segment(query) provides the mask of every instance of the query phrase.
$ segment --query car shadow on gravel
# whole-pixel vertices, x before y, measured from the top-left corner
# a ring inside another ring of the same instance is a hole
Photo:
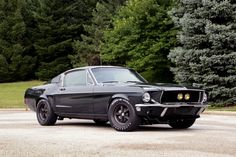
[[[61,123],[56,123],[55,126],[67,126],[80,127],[95,128],[97,128],[95,129],[100,128],[104,129],[105,128],[109,129],[113,129],[110,125],[109,123],[108,123],[104,125],[99,125],[92,122],[59,122]],[[140,125],[140,127],[136,130],[134,131],[137,132],[146,132],[151,131],[149,132],[156,131],[176,131],[174,132],[178,131],[191,130],[195,130],[190,128],[188,129],[174,129],[170,127],[167,125]]]
[[[97,127],[106,128],[110,128],[111,127],[110,124],[107,124],[101,125],[91,122],[62,122],[60,123],[56,123],[55,126],[70,126],[85,127]]]
[[[155,125],[141,126],[140,126],[138,130],[137,131],[147,132],[150,131],[150,132],[155,131],[160,131],[171,132],[182,131],[180,132],[185,131],[193,131],[194,129],[195,128],[181,129],[174,129],[168,126],[169,125],[163,126],[165,125],[157,125],[159,124]]]

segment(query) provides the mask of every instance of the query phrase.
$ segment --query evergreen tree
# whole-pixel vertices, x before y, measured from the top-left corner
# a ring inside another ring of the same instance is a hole
[[[113,21],[114,28],[111,29],[105,32],[105,41],[102,47],[102,59],[106,62],[110,64],[127,66],[135,69],[142,73],[143,76],[150,81],[155,82],[157,81],[162,82],[171,82],[173,78],[172,74],[169,69],[170,66],[167,57],[170,49],[176,45],[176,31],[173,23],[167,12],[170,8],[172,4],[172,1],[164,0],[129,0],[125,6],[120,9],[120,10],[114,18],[114,23]]]
[[[96,7],[92,12],[92,16],[91,23],[89,24],[84,25],[85,34],[81,35],[82,40],[77,40],[74,45],[75,50],[76,50],[75,54],[71,55],[71,60],[74,67],[89,65],[97,65],[101,64],[100,53],[100,46],[103,41],[103,31],[111,27],[112,18],[116,11],[124,2],[124,0],[110,0],[106,1],[102,0],[97,2]]]
[[[91,17],[91,11],[95,4],[95,1],[89,0],[77,1],[79,0],[40,0],[41,4],[38,8],[34,13],[34,17],[37,24],[37,28],[35,29],[36,33],[34,35],[35,44],[34,44],[38,58],[38,64],[39,68],[36,74],[39,79],[46,80],[53,77],[58,74],[72,67],[68,55],[73,53],[73,41],[79,39],[81,34],[84,32],[83,28],[83,24],[87,23]]]
[[[32,77],[33,71],[35,64],[36,59],[31,52],[32,44],[30,40],[26,34],[26,26],[22,14],[24,11],[25,1],[21,0],[1,0],[0,3],[0,82],[4,82],[20,80],[25,80]]]
[[[217,0],[180,0],[178,7],[172,10],[173,21],[182,29],[179,34],[178,38],[182,45],[181,47],[177,47],[170,53],[169,57],[176,67],[171,70],[174,72],[176,81],[183,83],[189,83],[205,89],[209,92],[210,100],[215,102],[236,103],[236,2],[232,0],[223,0],[225,1]]]

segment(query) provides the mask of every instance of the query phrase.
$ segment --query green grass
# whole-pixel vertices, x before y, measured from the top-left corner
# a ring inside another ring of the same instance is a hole
[[[236,110],[236,105],[232,106],[226,107],[210,107],[212,106],[208,107],[208,109],[206,110],[213,111],[230,111],[235,112]]]
[[[40,85],[44,83],[40,81],[26,81],[28,82],[24,82],[6,83],[0,83],[0,108],[23,108],[25,107],[24,100],[24,94],[26,89],[30,87]]]

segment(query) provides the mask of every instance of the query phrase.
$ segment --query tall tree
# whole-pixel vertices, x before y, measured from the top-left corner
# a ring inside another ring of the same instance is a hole
[[[34,12],[34,16],[36,23],[37,28],[35,29],[34,38],[35,42],[34,44],[38,58],[38,64],[39,68],[36,74],[41,80],[46,80],[72,67],[70,60],[68,57],[68,55],[73,53],[73,45],[74,40],[80,39],[80,34],[84,33],[83,24],[88,23],[91,17],[91,12],[95,5],[95,0],[84,0],[80,1],[76,0],[40,0],[41,4],[39,8]]]
[[[24,0],[1,0],[0,3],[0,82],[14,81],[19,80],[25,80],[32,77],[33,71],[35,64],[36,59],[31,52],[32,46],[30,39],[26,34],[26,26],[23,18],[22,13],[26,4]]]
[[[74,67],[82,66],[87,65],[97,65],[101,64],[100,51],[100,46],[103,41],[103,37],[104,37],[103,31],[111,27],[112,20],[113,16],[118,8],[123,4],[125,0],[102,0],[97,2],[96,7],[93,11],[92,14],[91,24],[85,24],[84,26],[85,32],[86,33],[81,35],[81,40],[77,40],[74,45],[75,50],[75,54],[71,55],[71,60]]]
[[[173,23],[167,12],[171,7],[173,1],[163,0],[129,0],[125,6],[120,9],[120,10],[114,18],[114,22],[113,23],[114,27],[107,31],[105,31],[105,41],[102,47],[102,59],[108,64],[128,66],[137,70],[143,74],[146,79],[153,82],[171,82],[173,78],[172,74],[169,69],[170,66],[167,57],[170,49],[176,45],[176,31]]]
[[[232,0],[186,0],[179,0],[178,6],[172,10],[172,17],[175,22],[181,29],[178,39],[183,46],[175,48],[170,54],[168,58],[176,65],[171,69],[174,72],[176,81],[182,83],[193,83],[197,86],[206,89],[209,93],[210,100],[215,102],[236,103],[236,1]]]

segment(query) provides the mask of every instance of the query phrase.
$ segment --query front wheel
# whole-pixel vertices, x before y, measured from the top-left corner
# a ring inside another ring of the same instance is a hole
[[[108,115],[109,120],[112,127],[118,131],[132,131],[138,128],[138,127],[140,123],[140,118],[137,116],[135,111],[132,105],[127,100],[123,99],[119,98],[121,99],[117,99],[113,100],[109,108]]]
[[[190,127],[194,124],[195,120],[196,119],[179,119],[177,120],[173,120],[169,122],[169,124],[172,128],[179,129],[186,129]]]
[[[49,125],[53,125],[55,124],[57,120],[57,116],[52,110],[50,104],[47,102],[48,101],[43,99],[39,101],[37,105],[36,116],[37,114],[37,119],[40,125],[46,126]]]

